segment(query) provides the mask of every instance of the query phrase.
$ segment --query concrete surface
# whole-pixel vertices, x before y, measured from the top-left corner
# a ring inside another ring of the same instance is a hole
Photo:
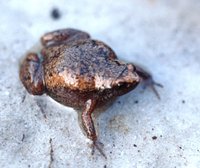
[[[56,168],[91,168],[95,167],[108,168],[161,168],[183,168],[188,167],[193,168],[200,167],[200,46],[200,19],[200,0],[143,0],[139,1],[133,0],[121,0],[117,1],[111,0],[104,1],[98,0],[93,1],[87,0],[61,1],[45,0],[9,0],[0,2],[0,30],[1,34],[0,43],[0,132],[0,168],[45,168],[49,167]],[[140,64],[146,67],[153,75],[156,80],[164,85],[164,89],[158,88],[161,98],[160,102],[150,89],[143,91],[140,86],[134,91],[118,99],[107,109],[97,117],[99,140],[104,143],[104,150],[108,158],[106,161],[97,151],[94,156],[90,155],[89,141],[82,133],[78,123],[78,116],[74,109],[62,106],[46,96],[34,97],[27,93],[20,82],[18,76],[18,69],[19,61],[30,48],[37,43],[42,34],[49,31],[66,27],[72,27],[90,32],[93,38],[103,40],[112,47],[121,59]],[[56,6],[61,12],[61,18],[57,20],[51,19],[50,12]]]

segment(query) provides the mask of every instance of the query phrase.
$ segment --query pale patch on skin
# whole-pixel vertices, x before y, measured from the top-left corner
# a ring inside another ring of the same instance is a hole
[[[81,76],[73,75],[73,73],[69,72],[71,71],[65,69],[64,71],[60,72],[58,76],[60,77],[63,82],[63,84],[64,86],[69,88],[72,89],[76,90],[76,89],[84,91],[84,90],[88,90],[89,87],[91,91],[95,89],[94,82],[94,80],[93,79],[86,76]]]
[[[79,85],[77,84],[79,83],[77,78],[72,75],[72,73],[68,72],[66,71],[68,70],[65,70],[61,72],[60,71],[59,76],[62,77],[65,82],[64,81],[65,85],[72,87],[71,86],[74,88],[78,88]]]
[[[95,88],[98,89],[102,89],[111,88],[112,86],[112,84],[113,80],[111,79],[106,79],[103,77],[97,74],[95,76]]]

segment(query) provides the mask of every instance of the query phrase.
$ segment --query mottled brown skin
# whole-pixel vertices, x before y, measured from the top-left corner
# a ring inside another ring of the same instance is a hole
[[[91,115],[95,108],[102,105],[118,96],[122,95],[132,90],[137,86],[141,79],[146,79],[148,83],[154,90],[157,93],[153,86],[155,83],[149,74],[142,69],[131,64],[122,62],[118,60],[116,55],[112,49],[102,42],[90,38],[89,34],[75,29],[64,29],[48,33],[41,37],[41,42],[44,48],[38,53],[29,53],[21,64],[20,71],[20,78],[23,84],[29,93],[35,95],[41,95],[45,93],[57,101],[67,106],[83,108],[82,117],[82,124],[88,138],[93,141],[93,148],[96,147],[102,155],[106,157],[100,147],[100,143],[98,143],[95,129]]]

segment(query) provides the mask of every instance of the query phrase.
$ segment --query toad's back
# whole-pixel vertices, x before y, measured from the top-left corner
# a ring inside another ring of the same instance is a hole
[[[45,83],[47,90],[51,90],[56,87],[66,88],[66,89],[83,91],[90,91],[102,89],[111,88],[112,83],[126,68],[126,64],[120,64],[114,59],[116,58],[115,54],[108,46],[101,42],[93,40],[88,39],[88,40],[77,41],[71,44],[63,44],[56,46],[52,46],[47,48],[43,50],[44,60],[43,64],[44,66],[44,73]]]

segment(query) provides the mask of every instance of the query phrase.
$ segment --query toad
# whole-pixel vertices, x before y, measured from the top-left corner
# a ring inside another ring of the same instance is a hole
[[[89,34],[85,32],[73,29],[63,29],[47,33],[41,37],[41,41],[43,48],[37,53],[28,53],[20,67],[20,77],[21,81],[28,92],[33,95],[41,95],[45,93],[58,102],[64,105],[77,108],[77,107],[82,109],[81,117],[84,130],[87,136],[93,143],[93,152],[95,148],[105,157],[106,157],[101,148],[101,144],[98,140],[93,121],[92,114],[96,108],[101,106],[117,97],[132,91],[142,80],[146,81],[146,84],[151,87],[158,97],[159,97],[154,85],[162,86],[159,84],[154,82],[150,74],[139,67],[131,63],[126,63],[118,59],[114,51],[106,44],[100,41],[91,39]]]

